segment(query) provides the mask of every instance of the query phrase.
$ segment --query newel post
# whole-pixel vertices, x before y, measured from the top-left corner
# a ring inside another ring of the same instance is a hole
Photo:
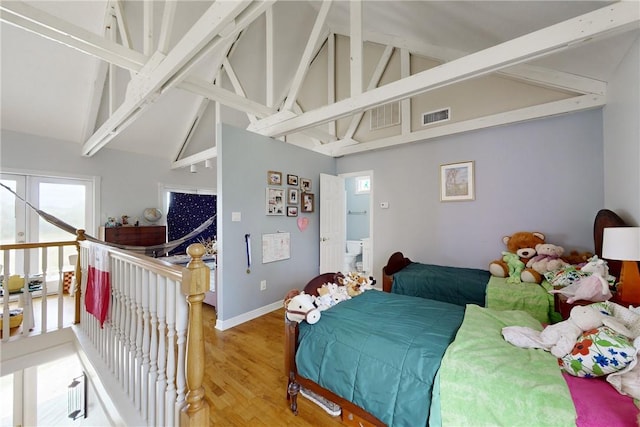
[[[79,324],[81,316],[81,267],[80,246],[79,242],[86,240],[85,233],[85,229],[78,229],[76,233],[77,233],[76,242],[75,246],[77,251],[77,255],[74,278],[75,276],[75,286],[73,292],[75,300],[75,305],[74,324]]]
[[[203,383],[205,360],[202,303],[209,288],[210,270],[201,259],[206,250],[202,244],[196,243],[186,248],[191,260],[187,266],[191,276],[182,281],[182,292],[186,296],[189,307],[189,317],[188,321],[185,375],[187,388],[186,403],[180,414],[180,426],[209,426],[209,407],[204,398],[205,394]]]

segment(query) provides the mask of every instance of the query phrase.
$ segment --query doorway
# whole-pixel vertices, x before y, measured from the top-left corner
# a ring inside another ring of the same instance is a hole
[[[373,170],[363,171],[339,174],[345,181],[345,198],[346,202],[345,213],[345,219],[346,240],[353,247],[360,242],[361,249],[355,257],[345,253],[345,270],[349,263],[349,269],[369,275],[373,275],[372,255],[373,237]]]

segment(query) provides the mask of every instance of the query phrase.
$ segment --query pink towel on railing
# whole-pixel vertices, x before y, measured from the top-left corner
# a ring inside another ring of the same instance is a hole
[[[110,296],[111,292],[110,285],[109,251],[107,247],[95,245],[90,245],[89,252],[87,284],[85,296],[85,306],[86,310],[97,318],[102,328],[107,317],[110,301]]]

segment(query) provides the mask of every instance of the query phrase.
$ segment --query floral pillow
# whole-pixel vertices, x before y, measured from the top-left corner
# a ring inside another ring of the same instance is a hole
[[[554,287],[565,287],[578,281],[585,277],[589,276],[591,273],[581,271],[573,266],[567,266],[567,267],[551,272],[546,272],[544,275],[545,279]]]
[[[634,360],[636,351],[631,340],[625,336],[618,333],[606,326],[601,327],[584,332],[578,339],[572,351],[564,357],[558,359],[560,366],[568,373],[575,376],[591,378],[603,376],[623,369]]]

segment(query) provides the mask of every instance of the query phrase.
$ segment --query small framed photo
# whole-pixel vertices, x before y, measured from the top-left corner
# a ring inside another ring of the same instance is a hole
[[[270,185],[282,185],[282,173],[277,171],[268,171],[267,174],[267,183]]]
[[[285,208],[284,189],[270,188],[266,188],[266,215],[285,215]]]
[[[301,178],[300,181],[300,188],[302,192],[310,192],[311,190],[312,183],[311,179],[303,178]]]
[[[302,193],[302,206],[301,208],[302,212],[313,212],[314,210],[314,194],[310,193]]]
[[[289,188],[288,190],[287,199],[287,203],[293,205],[297,205],[299,202],[299,190],[296,188]]]
[[[287,184],[291,186],[298,186],[298,177],[297,175],[287,174]]]
[[[474,164],[473,160],[465,162],[446,164],[440,166],[440,201],[456,201],[475,200]]]
[[[287,209],[287,216],[290,217],[297,217],[298,215],[298,207],[296,206],[288,206]]]

